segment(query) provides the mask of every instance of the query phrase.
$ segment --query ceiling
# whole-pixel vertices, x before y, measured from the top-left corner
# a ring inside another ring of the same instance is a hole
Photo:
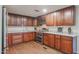
[[[68,5],[7,5],[4,7],[6,7],[8,12],[11,13],[23,15],[28,16],[35,17],[46,14],[46,13],[45,13],[41,10],[46,9],[47,9],[47,13],[55,11],[56,10],[64,8],[70,6]],[[36,10],[39,10],[39,12],[34,11]]]

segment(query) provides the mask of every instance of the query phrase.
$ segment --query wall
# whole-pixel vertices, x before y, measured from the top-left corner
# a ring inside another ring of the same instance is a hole
[[[2,44],[2,6],[0,4],[0,52],[1,54],[1,50],[2,46],[1,48]]]

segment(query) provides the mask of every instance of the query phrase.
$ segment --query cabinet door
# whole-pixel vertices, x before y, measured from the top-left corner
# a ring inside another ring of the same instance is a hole
[[[30,41],[33,40],[33,33],[28,33],[28,36]]]
[[[11,15],[8,15],[7,24],[8,26],[12,26]]]
[[[37,26],[37,19],[34,19],[33,21],[33,25],[36,26]]]
[[[51,26],[55,25],[54,24],[53,19],[53,14],[52,13],[45,16],[46,21],[46,25]]]
[[[57,21],[56,17],[57,19],[56,14],[58,13],[54,12],[53,15],[53,19],[54,25],[55,27],[57,23],[55,22]]]
[[[22,26],[22,16],[17,16],[17,26]]]
[[[73,48],[72,39],[71,37],[66,37],[64,36],[60,38],[62,39],[61,42],[61,51],[63,51],[65,53],[72,53],[72,46]]]
[[[48,37],[47,34],[44,34],[44,44],[49,45]]]
[[[27,26],[33,26],[33,19],[31,18],[27,18]]]
[[[8,22],[7,22],[9,26],[17,26],[17,22],[16,19],[17,19],[15,15],[13,15],[9,14],[8,17]]]
[[[12,26],[17,26],[17,17],[15,15],[11,15],[11,20]]]
[[[54,35],[53,34],[51,35],[50,33],[49,40],[50,47],[54,47]]]
[[[25,43],[26,42],[29,41],[28,33],[24,33],[23,39]]]
[[[13,39],[13,44],[17,44],[23,42],[23,38],[21,33],[14,33],[13,35],[12,33]]]
[[[50,23],[50,15],[49,14],[45,16],[46,21],[46,25],[48,25],[49,27]]]
[[[34,40],[33,32],[29,33],[24,33],[24,39],[23,37],[24,42],[25,42],[29,41]]]
[[[13,43],[12,39],[13,41],[12,34],[8,34],[7,37],[7,44],[8,46],[12,46],[13,44]]]
[[[62,26],[63,24],[63,10],[60,10],[56,12],[56,25],[58,26]]]
[[[55,48],[59,50],[60,50],[60,36],[59,35],[55,35]]]
[[[75,15],[74,14],[75,10],[74,12],[74,7],[70,7],[66,8],[62,11],[64,11],[63,15],[64,13],[64,25],[74,25],[74,17]]]
[[[35,40],[36,36],[36,34],[37,33],[33,32],[32,37],[33,40]]]
[[[22,22],[23,26],[27,26],[27,18],[25,17],[23,17]]]

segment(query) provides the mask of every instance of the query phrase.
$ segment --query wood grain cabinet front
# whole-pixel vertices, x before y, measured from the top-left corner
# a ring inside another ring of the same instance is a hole
[[[48,42],[49,38],[48,40],[48,34],[44,33],[44,39],[43,43],[46,45],[49,45],[49,40]]]
[[[23,36],[23,41],[26,42],[31,41],[35,39],[34,36],[35,34],[32,32],[26,32],[28,33],[24,33]]]
[[[63,19],[63,10],[59,10],[57,11],[56,12],[56,26],[62,26],[64,22]]]
[[[72,40],[74,38],[66,36],[61,36],[61,51],[65,53],[72,53],[73,51],[73,47],[72,49],[73,45]]]
[[[7,35],[7,46],[12,46],[13,44],[13,40],[12,35],[13,34],[9,33]]]
[[[33,25],[36,26],[37,26],[37,19],[35,19],[37,18],[33,19]]]
[[[49,46],[54,48],[55,40],[54,36],[55,35],[51,34],[49,36],[49,43],[50,45]]]
[[[44,44],[51,47],[54,47],[54,35],[50,34],[48,34],[44,33]]]
[[[63,15],[64,19],[63,17],[64,22],[63,25],[68,25],[66,26],[70,25],[74,25],[75,23],[75,7],[73,6],[71,7],[70,7],[63,9]]]
[[[61,40],[60,35],[55,35],[55,48],[59,50],[60,50],[60,48]]]
[[[22,33],[14,33],[12,34],[13,38],[13,44],[23,43],[21,42],[23,42],[23,38]]]
[[[18,16],[16,17],[17,19],[16,18],[17,23],[17,26],[22,26],[22,16]]]
[[[26,18],[28,19],[27,22],[27,26],[33,26],[33,19],[31,18]]]

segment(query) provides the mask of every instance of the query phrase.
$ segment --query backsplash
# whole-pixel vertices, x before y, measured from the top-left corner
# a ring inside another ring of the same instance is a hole
[[[34,27],[29,26],[31,27],[20,27],[12,26],[14,27],[10,26],[12,27],[8,27],[8,30],[7,28],[8,33],[13,33],[24,32],[30,31],[34,31]]]
[[[58,27],[62,27],[63,28],[62,32],[63,30],[63,33],[68,33],[68,28],[71,27],[72,31],[72,33],[77,33],[77,30],[75,26],[48,26],[48,30],[52,32],[57,32],[58,28]]]

